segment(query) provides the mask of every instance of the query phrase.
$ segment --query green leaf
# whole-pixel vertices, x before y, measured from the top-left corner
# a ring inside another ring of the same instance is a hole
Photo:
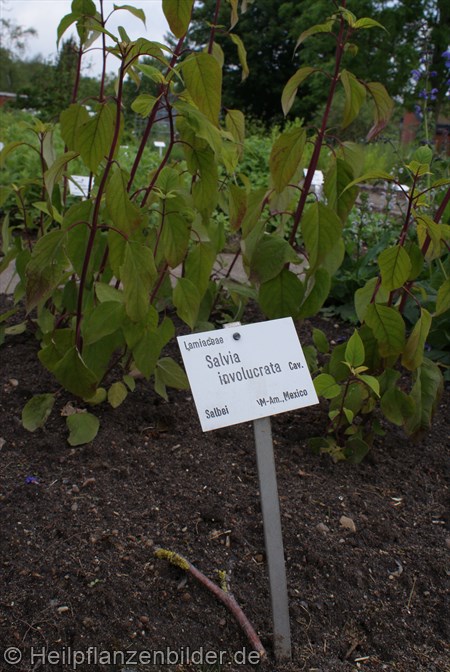
[[[306,139],[306,130],[302,127],[290,129],[284,132],[278,137],[273,145],[269,159],[269,166],[272,179],[276,189],[280,193],[287,186],[295,173],[301,161]]]
[[[79,104],[71,104],[68,108],[63,111],[60,116],[60,123],[61,135],[69,150],[78,151],[78,134],[82,126],[89,122],[89,114],[85,107]]]
[[[367,325],[371,328],[378,343],[381,356],[386,357],[393,355],[397,355],[402,352],[405,341],[405,325],[402,317],[395,309],[385,306],[372,303],[367,308],[365,318]]]
[[[221,104],[222,71],[217,61],[212,55],[203,52],[193,54],[184,61],[182,65],[182,69],[185,81],[186,87],[193,100],[201,112],[217,127]]]
[[[359,367],[364,363],[365,357],[365,351],[363,343],[361,338],[356,329],[348,341],[346,345],[345,356],[345,361],[353,368]]]
[[[285,116],[287,115],[293,104],[297,93],[298,88],[302,82],[314,72],[318,71],[318,69],[310,66],[306,66],[299,69],[288,81],[283,90],[281,102],[282,104],[282,109]]]
[[[353,464],[358,464],[362,461],[369,451],[370,449],[369,445],[362,439],[358,437],[351,437],[346,443],[344,451],[345,456],[348,461]]]
[[[300,307],[304,293],[304,285],[295,274],[287,269],[283,269],[279,275],[272,279],[262,284],[259,291],[259,302],[261,309],[269,319],[274,319],[291,316],[295,317],[299,314]]]
[[[339,218],[335,212],[320,202],[315,202],[306,210],[302,220],[302,232],[305,245],[308,255],[310,270],[314,269],[322,263],[326,257],[336,246],[341,236],[342,224]]]
[[[82,333],[84,345],[89,345],[118,330],[122,325],[125,315],[125,309],[123,303],[115,301],[107,301],[94,306],[91,310],[86,312],[82,324]]]
[[[147,247],[136,242],[128,241],[125,247],[124,261],[120,268],[120,277],[124,286],[124,300],[127,315],[133,320],[137,322],[144,319],[148,312],[149,302],[149,295],[152,284],[157,274],[152,251]]]
[[[357,315],[360,322],[364,322],[367,309],[371,303],[374,296],[375,289],[377,288],[378,278],[371,278],[364,286],[356,290],[354,297],[355,309]],[[375,301],[378,303],[385,303],[388,299],[388,293],[386,289],[380,286],[375,297]]]
[[[326,174],[324,184],[324,191],[327,198],[327,203],[329,207],[336,211],[342,222],[345,223],[358,195],[358,190],[356,186],[349,189],[345,189],[353,180],[353,169],[347,161],[338,158],[332,162]]]
[[[241,153],[243,150],[243,146],[245,138],[245,119],[244,115],[241,111],[232,109],[228,109],[226,115],[225,120],[225,124],[227,131],[231,134],[235,141],[235,142],[239,144],[241,148]]]
[[[51,413],[55,402],[55,398],[54,394],[47,393],[33,396],[25,405],[22,411],[22,424],[25,429],[33,433],[37,429],[43,427]]]
[[[153,109],[156,103],[159,101],[160,97],[156,97],[149,94],[140,94],[131,104],[132,110],[143,117],[149,116]]]
[[[68,391],[83,399],[91,398],[95,393],[97,382],[97,378],[93,372],[87,367],[75,345],[66,352],[66,354],[50,369],[58,382]]]
[[[250,269],[250,279],[259,283],[263,283],[276,277],[282,270],[287,263],[299,264],[299,260],[298,256],[289,243],[277,234],[265,234],[258,242],[252,257]]]
[[[351,72],[344,70],[341,73],[340,78],[344,88],[345,96],[344,116],[342,123],[342,128],[345,128],[351,124],[358,115],[361,107],[365,100],[366,96],[366,89]]]
[[[183,261],[187,251],[189,243],[190,231],[191,224],[183,215],[186,209],[183,205],[182,199],[173,199],[170,203],[169,213],[166,215],[163,226],[160,241],[164,257],[171,268],[175,268]]]
[[[114,10],[125,10],[129,12],[139,19],[143,22],[144,26],[146,25],[146,19],[145,14],[143,10],[132,6],[130,5],[115,5],[114,3]]]
[[[327,399],[332,399],[340,394],[341,390],[339,385],[334,378],[330,375],[325,373],[321,373],[313,381],[316,392],[318,396],[321,396]]]
[[[306,294],[300,309],[299,316],[301,318],[314,317],[322,307],[329,295],[331,284],[331,276],[327,269],[323,268],[317,268],[313,274],[308,280]]]
[[[184,371],[172,358],[164,357],[158,361],[155,372],[155,391],[161,396],[167,400],[166,386],[184,390],[189,389],[189,381]]]
[[[123,303],[124,298],[122,291],[105,283],[97,282],[95,285],[95,291],[97,298],[100,303],[109,302],[113,301]]]
[[[381,398],[380,405],[382,412],[389,421],[401,427],[409,417],[414,413],[415,405],[413,399],[408,395],[394,386],[388,388]]]
[[[373,376],[365,374],[361,374],[357,377],[361,380],[379,397],[380,395],[380,387],[379,382],[377,378]]]
[[[355,22],[353,26],[354,30],[363,29],[369,29],[375,27],[381,28],[387,32],[386,28],[382,24],[375,20],[370,18],[366,17],[359,19]]]
[[[242,70],[242,74],[241,81],[243,81],[248,77],[249,73],[249,68],[247,62],[247,55],[245,47],[243,42],[241,38],[237,35],[233,33],[228,33],[230,38],[237,47],[239,60]]]
[[[432,322],[432,318],[429,312],[425,309],[421,307],[421,315],[409,337],[406,343],[402,356],[402,365],[410,371],[416,370],[423,362],[425,344]]]
[[[76,413],[67,417],[66,423],[70,433],[68,439],[68,443],[72,446],[79,446],[91,442],[97,435],[99,427],[99,419],[90,413]]]
[[[197,289],[199,295],[203,296],[208,286],[212,270],[216,257],[214,249],[210,243],[199,243],[190,250],[185,262],[185,278],[192,282]]]
[[[127,192],[128,175],[118,167],[116,167],[109,181],[106,191],[106,203],[109,214],[116,229],[129,235],[142,226],[144,218],[144,214],[143,210],[134,204],[130,199]]]
[[[115,106],[111,103],[103,103],[97,113],[79,128],[75,144],[76,151],[79,151],[85,163],[90,170],[95,173],[100,163],[109,152],[113,140],[116,115]]]
[[[231,183],[229,186],[229,215],[230,225],[233,231],[237,231],[240,227],[244,218],[247,208],[247,192],[245,188]]]
[[[193,329],[196,323],[198,315],[201,300],[201,296],[196,286],[191,281],[186,278],[179,278],[173,291],[173,303],[177,310],[177,315]]]
[[[411,262],[409,256],[402,245],[397,245],[393,247],[385,249],[378,257],[378,263],[380,268],[383,286],[388,292],[403,286],[408,279],[411,269]]]
[[[190,23],[193,4],[194,4],[194,0],[163,0],[162,3],[163,12],[169,25],[170,29],[175,36],[178,39],[185,35]]]
[[[450,309],[450,278],[447,278],[443,283],[439,289],[437,295],[435,317],[445,312]]]
[[[417,371],[416,380],[411,392],[411,396],[415,405],[414,414],[409,417],[405,425],[406,431],[410,434],[414,434],[423,429],[429,429],[433,415],[437,407],[438,402],[443,390],[443,378],[438,366],[429,359],[424,358],[423,362]]]
[[[39,304],[47,300],[54,290],[59,284],[68,265],[68,261],[65,252],[66,235],[64,231],[55,229],[46,234],[41,238],[37,242],[33,249],[31,258],[26,268],[26,301],[27,311],[29,312]]]
[[[63,35],[69,27],[79,19],[79,14],[73,12],[64,16],[61,20],[58,26],[57,31],[57,48],[59,45],[59,43]]]
[[[334,19],[330,19],[323,24],[317,24],[302,32],[299,37],[297,41],[294,49],[294,53],[298,48],[306,39],[312,35],[320,33],[331,33],[334,23]]]
[[[325,354],[329,352],[330,348],[328,340],[324,332],[317,328],[313,327],[312,332],[312,336],[313,342],[317,349],[320,353]]]
[[[67,164],[76,157],[78,156],[78,152],[70,151],[57,158],[48,170],[44,174],[45,187],[46,187],[50,200],[52,199],[53,188],[61,179],[64,174]]]
[[[365,83],[374,104],[374,125],[369,132],[366,140],[373,140],[386,126],[392,114],[394,107],[394,103],[387,92],[385,87],[381,84],[377,82]]]
[[[111,385],[108,391],[108,402],[113,408],[117,408],[124,401],[128,394],[127,388],[122,382],[118,381]]]

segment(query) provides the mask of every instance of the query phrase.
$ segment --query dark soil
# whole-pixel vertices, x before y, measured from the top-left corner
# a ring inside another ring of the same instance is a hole
[[[449,393],[444,394],[431,432],[414,442],[391,426],[360,466],[334,462],[327,456],[314,456],[307,447],[307,439],[324,431],[327,410],[318,405],[272,418],[288,579],[293,652],[291,664],[279,664],[274,659],[271,615],[252,423],[202,434],[190,393],[171,391],[169,404],[157,397],[150,384],[140,380],[134,393],[115,411],[105,405],[95,408],[102,425],[93,444],[71,449],[61,411],[70,398],[62,395],[45,428],[30,434],[21,427],[21,408],[33,394],[55,390],[55,384],[36,361],[37,342],[28,334],[8,338],[1,348],[0,505],[1,512],[0,669],[9,671],[124,670],[251,670],[250,664],[238,664],[250,649],[244,633],[227,610],[208,591],[181,570],[153,556],[156,546],[178,551],[215,582],[218,569],[228,572],[231,590],[259,634],[268,654],[259,669],[269,672],[347,672],[361,670],[368,672],[442,672],[450,670],[446,597],[450,536],[445,519],[448,484],[444,479],[449,435]],[[135,657],[127,653],[128,665],[87,658],[89,646],[101,651],[172,651],[172,664],[134,667]],[[189,650],[222,653],[222,666],[188,665],[180,657]],[[3,648],[20,648],[23,662],[13,666],[3,662]],[[319,325],[335,338],[341,333],[334,323],[322,320]],[[342,515],[354,520],[356,532],[341,526]],[[304,326],[300,334],[303,345],[309,342],[310,326]],[[73,651],[87,656],[76,667]]]

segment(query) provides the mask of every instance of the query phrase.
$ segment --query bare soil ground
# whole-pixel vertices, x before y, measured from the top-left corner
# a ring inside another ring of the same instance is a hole
[[[305,443],[324,430],[327,410],[321,405],[277,416],[272,419],[288,578],[293,649],[292,663],[274,661],[269,592],[252,428],[251,423],[202,434],[190,393],[170,392],[170,404],[157,397],[148,382],[138,381],[137,388],[116,411],[106,406],[95,409],[101,421],[100,433],[91,444],[72,449],[66,442],[65,418],[59,414],[69,398],[62,393],[45,428],[29,434],[21,427],[21,408],[33,394],[55,390],[55,384],[36,361],[37,343],[31,335],[8,337],[0,350],[0,444],[0,669],[5,671],[144,670],[212,672],[250,670],[247,639],[228,611],[207,591],[181,570],[153,557],[156,546],[180,552],[215,582],[218,569],[227,571],[232,591],[266,646],[267,658],[260,663],[261,672],[382,672],[449,672],[448,624],[448,565],[450,534],[447,525],[448,483],[445,479],[449,440],[449,393],[445,392],[431,431],[414,442],[390,425],[361,465],[333,464],[328,456],[313,456]],[[149,664],[135,667],[132,654],[109,665],[107,658],[87,660],[89,646],[101,652],[160,651],[171,654],[165,666],[153,658]],[[223,665],[212,665],[213,654],[201,664],[186,664],[187,651],[216,652]],[[314,321],[334,339],[344,332],[334,321]],[[7,647],[17,647],[23,661],[11,666],[2,658]],[[302,344],[310,342],[310,323],[299,327]],[[354,521],[354,531],[341,526],[342,515]],[[73,651],[86,655],[74,668]]]

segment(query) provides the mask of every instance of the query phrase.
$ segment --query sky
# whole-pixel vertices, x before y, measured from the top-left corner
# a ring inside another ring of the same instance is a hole
[[[57,53],[56,42],[57,28],[62,18],[71,12],[71,0],[0,0],[0,17],[26,28],[34,28],[38,33],[36,37],[30,37],[27,42],[27,49],[22,57],[28,60],[40,54],[44,59],[55,57]],[[146,17],[146,27],[137,17],[124,10],[116,11],[106,27],[115,35],[118,25],[123,25],[131,39],[142,37],[156,41],[163,41],[164,36],[168,31],[168,25],[163,13],[161,0],[104,0],[105,15],[109,14],[115,3],[117,6],[128,5],[144,10]],[[95,51],[89,58],[90,62],[90,69],[83,74],[94,76],[100,74],[100,55],[94,56]],[[118,62],[115,58],[110,57],[108,71],[114,71]],[[63,38],[69,37],[72,29],[68,29]],[[100,6],[97,0],[95,5]]]

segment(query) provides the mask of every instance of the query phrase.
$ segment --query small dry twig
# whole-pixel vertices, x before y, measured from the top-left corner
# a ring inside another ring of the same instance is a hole
[[[261,659],[265,657],[266,653],[264,648],[255,630],[232,594],[220,587],[212,581],[187,560],[182,556],[175,552],[160,548],[155,550],[154,554],[157,558],[164,559],[192,575],[196,579],[205,587],[209,590],[227,607],[244,631],[253,649],[258,652]]]

